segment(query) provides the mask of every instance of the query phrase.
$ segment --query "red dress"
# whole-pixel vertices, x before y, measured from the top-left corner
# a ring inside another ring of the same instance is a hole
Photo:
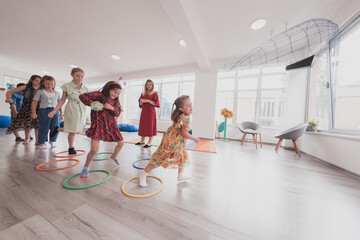
[[[139,101],[140,103],[140,99],[147,99],[153,101],[155,104],[155,106],[149,103],[145,103],[144,102],[142,106],[138,105],[142,108],[140,119],[138,135],[144,137],[148,137],[155,136],[157,135],[156,116],[156,112],[155,107],[159,108],[160,106],[158,96],[156,92],[150,95],[146,94],[146,95],[141,94]]]
[[[105,109],[98,111],[91,110],[91,124],[90,128],[86,131],[86,135],[90,138],[97,140],[101,140],[111,142],[115,142],[123,140],[123,138],[116,123],[115,118],[119,116],[121,112],[120,103],[116,100],[110,99],[107,103],[111,105],[115,109],[113,110]],[[101,94],[98,90],[94,92],[84,93],[79,96],[80,99],[85,105],[90,106],[93,101],[100,101]]]

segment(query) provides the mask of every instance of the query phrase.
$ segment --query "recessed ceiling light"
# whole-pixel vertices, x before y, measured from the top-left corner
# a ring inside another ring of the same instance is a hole
[[[184,40],[182,38],[181,40],[180,38],[179,43],[181,46],[186,46],[186,44]]]
[[[49,75],[51,73],[47,71],[43,71],[41,72],[47,75]]]
[[[78,68],[78,66],[73,64],[69,64],[70,67],[74,68]]]
[[[120,56],[113,54],[112,53],[111,58],[112,58],[116,60],[119,60],[120,58]]]
[[[257,30],[263,28],[265,26],[266,22],[266,20],[264,19],[258,19],[254,21],[253,21],[251,25],[251,27],[253,30]]]

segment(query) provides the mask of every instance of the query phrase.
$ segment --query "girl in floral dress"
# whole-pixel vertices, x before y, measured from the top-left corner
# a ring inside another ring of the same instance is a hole
[[[117,157],[124,144],[123,138],[117,126],[115,118],[120,116],[121,108],[118,97],[122,89],[118,82],[111,81],[106,83],[102,90],[93,92],[85,93],[79,96],[80,100],[86,105],[92,107],[91,114],[91,125],[86,134],[91,140],[91,148],[87,156],[86,162],[80,176],[82,178],[87,178],[89,175],[89,167],[96,153],[98,152],[100,140],[110,142],[118,142],[111,157],[117,165],[120,165],[119,160]]]
[[[169,127],[163,135],[161,143],[159,147],[152,156],[148,165],[139,174],[139,184],[142,188],[147,186],[146,179],[147,174],[154,168],[161,165],[165,168],[171,165],[178,165],[178,181],[182,181],[191,179],[183,174],[183,169],[185,164],[188,160],[188,155],[185,149],[186,139],[190,139],[198,143],[200,139],[189,134],[188,132],[190,129],[190,119],[189,117],[192,112],[192,104],[190,100],[189,96],[184,95],[177,98],[174,103],[173,108],[175,104],[175,110],[172,111],[171,118],[173,122],[172,126]]]
[[[31,110],[31,104],[34,96],[36,92],[40,85],[41,76],[36,75],[32,75],[29,80],[27,84],[23,86],[21,86],[6,93],[6,98],[5,102],[12,103],[11,95],[16,92],[24,92],[23,103],[17,115],[13,120],[7,129],[6,134],[10,134],[15,131],[20,131],[25,130],[25,139],[23,144],[28,144],[31,138],[30,134],[33,127],[35,130],[36,143],[37,143],[38,119],[31,118],[32,111]]]

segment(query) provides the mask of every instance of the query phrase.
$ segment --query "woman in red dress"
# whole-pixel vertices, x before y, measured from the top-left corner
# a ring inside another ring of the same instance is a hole
[[[157,135],[156,114],[155,107],[159,108],[160,106],[157,92],[154,89],[154,84],[152,80],[148,79],[145,84],[144,90],[139,99],[139,105],[142,110],[140,118],[139,128],[138,135],[141,136],[141,141],[135,144],[137,145],[141,145],[145,144],[145,137],[149,137],[149,142],[143,147],[146,148],[151,147],[152,138]]]

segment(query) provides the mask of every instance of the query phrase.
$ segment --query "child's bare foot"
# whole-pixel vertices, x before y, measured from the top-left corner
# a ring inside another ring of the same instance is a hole
[[[25,138],[25,141],[24,139],[23,144],[28,144],[30,140],[31,139]]]

